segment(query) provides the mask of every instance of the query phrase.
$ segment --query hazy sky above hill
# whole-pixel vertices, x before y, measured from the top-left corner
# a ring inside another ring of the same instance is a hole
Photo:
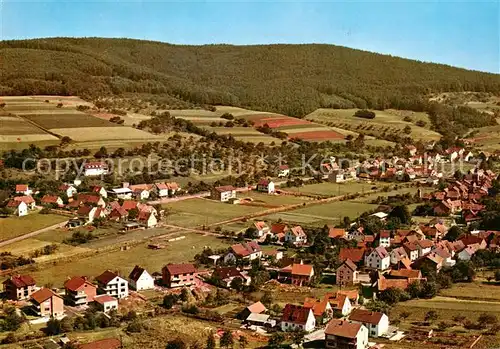
[[[225,2],[206,1],[200,2],[186,0],[182,1],[63,1],[59,0],[47,1],[0,0],[1,18],[1,39],[13,39],[64,36],[124,37],[154,40],[180,44],[197,44],[220,43],[243,44],[292,43],[325,43],[345,46],[421,60],[443,63],[467,68],[500,73],[500,1],[471,1],[441,2],[432,0],[415,2],[405,1],[382,2],[378,1],[262,1],[256,2],[237,0]]]

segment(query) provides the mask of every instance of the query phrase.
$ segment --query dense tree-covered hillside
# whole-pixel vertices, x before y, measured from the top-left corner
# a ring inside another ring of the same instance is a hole
[[[128,92],[167,95],[174,100],[182,100],[200,104],[226,104],[301,116],[320,107],[351,107],[383,109],[389,107],[419,110],[424,108],[427,92],[461,91],[500,92],[500,75],[465,70],[443,65],[425,63],[330,45],[280,45],[234,46],[227,45],[181,46],[156,42],[121,39],[87,38],[83,39],[55,38],[44,39],[0,42],[0,94],[74,94],[86,96],[117,94]]]

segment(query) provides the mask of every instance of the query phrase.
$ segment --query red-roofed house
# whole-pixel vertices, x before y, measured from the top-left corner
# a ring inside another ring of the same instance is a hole
[[[103,161],[92,161],[88,162],[85,162],[84,167],[84,176],[100,176],[108,174],[108,165]]]
[[[373,250],[365,256],[365,265],[366,267],[380,270],[384,270],[389,269],[390,265],[390,255],[384,247],[380,246]]]
[[[162,278],[164,285],[170,288],[177,287],[181,287],[193,285],[195,282],[196,270],[193,264],[187,263],[182,264],[169,264],[163,267],[162,272]]]
[[[348,315],[352,310],[352,305],[349,298],[346,294],[340,293],[336,292],[338,293],[326,293],[324,297],[325,300],[328,300],[333,310],[338,312],[344,316]]]
[[[94,297],[94,301],[95,303],[98,307],[100,309],[105,313],[106,313],[112,310],[117,310],[118,308],[118,301],[117,299],[106,294],[102,294],[104,295],[99,295]]]
[[[301,245],[306,244],[307,240],[307,236],[303,230],[301,226],[297,226],[290,228],[285,234],[285,242],[287,242],[297,246]]]
[[[364,349],[368,347],[368,329],[363,325],[358,323],[354,323],[346,320],[332,319],[328,324],[325,330],[325,348],[330,349]]]
[[[311,308],[290,304],[286,304],[282,315],[280,324],[281,330],[285,332],[296,331],[302,331],[311,332],[316,327],[316,322],[314,314]]]
[[[33,209],[36,207],[36,203],[32,196],[18,196],[13,198],[13,200],[17,202],[23,202],[27,205],[28,209]]]
[[[298,264],[294,263],[280,270],[279,273],[278,279],[283,282],[290,281],[293,285],[302,286],[309,284],[314,276],[314,269],[312,265],[306,264],[301,264],[303,263]]]
[[[161,183],[157,183],[155,184],[158,194],[159,197],[164,197],[171,196],[175,195],[180,188],[179,184],[175,182],[163,183],[162,181]]]
[[[347,233],[345,229],[341,228],[339,228],[329,227],[329,237],[330,239],[347,238]]]
[[[66,296],[65,299],[68,304],[74,306],[86,305],[90,302],[92,302],[97,293],[97,286],[88,281],[86,277],[73,277],[65,282],[64,284]]]
[[[31,276],[27,275],[16,275],[11,277],[3,282],[4,291],[6,295],[7,299],[14,300],[23,300],[31,298],[32,293],[36,291],[36,282]]]
[[[15,187],[15,193],[18,194],[22,194],[26,196],[30,196],[34,193],[33,192],[26,184],[17,184]]]
[[[137,221],[147,228],[151,228],[156,226],[158,222],[156,217],[154,213],[152,212],[144,211],[140,211],[137,217]]]
[[[230,247],[228,253],[225,255],[224,260],[225,263],[234,263],[238,259],[248,260],[251,261],[262,257],[262,250],[258,243],[254,241],[249,241],[251,242],[245,243],[237,244]]]
[[[98,286],[99,293],[108,295],[114,297],[119,298],[123,298],[128,296],[128,281],[120,277],[117,273],[107,270],[100,275],[96,279]]]
[[[128,214],[127,210],[123,209],[121,206],[117,206],[119,207],[113,209],[108,216],[109,219],[117,221],[124,220],[127,218]]]
[[[26,216],[28,213],[28,206],[22,201],[9,200],[9,201],[6,206],[9,209],[13,210],[13,214],[19,216],[19,217]]]
[[[59,207],[61,207],[64,205],[63,201],[59,196],[55,195],[44,195],[41,200],[41,204],[44,205],[48,205],[50,206],[55,205]]]
[[[211,198],[215,200],[217,200],[221,202],[226,202],[232,199],[236,199],[236,188],[232,186],[228,185],[229,186],[221,186],[213,188],[211,192]]]
[[[273,181],[269,179],[265,179],[265,178],[259,181],[256,187],[256,190],[260,192],[264,192],[268,194],[273,194],[275,191],[275,185]]]
[[[97,186],[93,186],[90,188],[92,193],[93,193],[97,194],[103,198],[107,198],[108,194],[106,190],[103,186],[99,186],[95,185]]]
[[[259,221],[254,223],[254,226],[257,230],[257,235],[258,237],[262,237],[266,235],[270,232],[270,228],[269,227],[266,223],[262,221]]]
[[[63,184],[58,187],[58,189],[59,191],[64,193],[69,198],[71,198],[77,193],[77,189],[73,185],[69,184]]]
[[[333,311],[331,306],[327,299],[319,300],[312,298],[306,298],[304,302],[304,307],[312,309],[317,324],[323,324],[333,317]]]
[[[37,315],[41,317],[50,317],[59,318],[64,315],[64,302],[62,298],[51,290],[47,288],[42,288],[32,294],[30,300],[32,304],[32,309],[35,313]]]
[[[341,248],[340,250],[339,257],[340,261],[344,261],[348,259],[349,259],[354,263],[359,263],[364,260],[363,259],[366,249],[364,248]]]
[[[383,313],[360,309],[355,309],[349,317],[349,320],[355,322],[359,323],[363,325],[368,329],[370,337],[374,337],[376,338],[388,332],[389,328],[389,319],[387,315]]]

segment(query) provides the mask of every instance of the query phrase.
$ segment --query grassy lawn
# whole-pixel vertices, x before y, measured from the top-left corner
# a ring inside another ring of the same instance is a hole
[[[116,270],[123,275],[127,276],[136,264],[140,265],[145,268],[151,273],[158,271],[167,263],[174,263],[187,262],[193,259],[194,255],[202,251],[205,245],[215,249],[228,246],[225,241],[211,236],[203,236],[196,234],[187,234],[185,239],[173,242],[165,243],[167,247],[160,250],[152,250],[147,247],[148,243],[144,243],[133,247],[129,250],[98,254],[90,257],[82,258],[76,258],[70,262],[58,263],[54,265],[44,265],[38,270],[30,272],[40,285],[51,283],[55,286],[61,286],[68,276],[83,275],[94,277],[98,275],[107,269]]]
[[[19,255],[28,256],[33,252],[53,243],[46,241],[33,238],[29,238],[24,240],[13,243],[6,246],[0,247],[0,252],[10,252],[15,255]],[[58,249],[52,254],[38,257],[35,261],[46,261],[58,258],[61,258],[88,251],[88,249],[80,247],[76,247],[59,243],[55,243],[58,245]]]
[[[417,193],[418,189],[417,187],[411,187],[407,188],[401,188],[397,190],[393,190],[386,192],[381,192],[372,194],[352,200],[354,202],[364,203],[368,203],[376,199],[380,196],[384,197],[400,195],[405,194],[409,194],[407,193],[414,195]],[[423,193],[427,193],[432,192],[436,190],[435,188],[426,187],[422,187],[420,188]]]
[[[259,203],[277,206],[296,204],[299,204],[304,202],[311,201],[304,197],[297,197],[288,195],[268,194],[262,193],[255,191],[251,191],[247,193],[243,193],[239,196],[242,198],[252,198],[254,203]]]
[[[195,227],[206,224],[210,224],[245,215],[252,212],[257,212],[264,209],[260,207],[255,207],[229,204],[207,199],[192,199],[164,205],[162,207],[169,209],[171,213],[167,217],[165,221],[168,224],[177,225],[185,227]]]
[[[23,217],[15,217],[13,216],[5,218],[0,218],[0,240],[6,240],[57,224],[68,220],[68,217],[52,214],[45,214],[33,213]]]
[[[358,182],[336,183],[326,182],[321,183],[306,185],[299,187],[282,188],[283,190],[297,192],[307,194],[313,194],[331,196],[337,196],[346,194],[357,193],[361,193],[370,190],[374,187],[381,187],[376,183]],[[384,185],[388,185],[385,182]]]
[[[500,287],[496,285],[488,284],[484,284],[480,282],[476,282],[472,283],[459,283],[453,284],[453,287],[449,289],[444,289],[440,291],[440,295],[448,297],[454,297],[459,299],[468,300],[476,300],[493,301],[500,302]]]

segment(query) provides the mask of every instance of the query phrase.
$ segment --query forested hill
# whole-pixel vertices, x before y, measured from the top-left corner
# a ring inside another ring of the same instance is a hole
[[[402,108],[417,110],[423,108],[424,96],[430,92],[459,91],[500,92],[500,75],[465,70],[444,65],[426,63],[331,45],[279,45],[233,46],[228,45],[182,46],[156,42],[122,39],[80,38],[52,38],[44,39],[0,42],[0,95],[52,94],[94,96],[129,92],[157,94],[198,104],[225,104],[301,116],[319,107]]]

